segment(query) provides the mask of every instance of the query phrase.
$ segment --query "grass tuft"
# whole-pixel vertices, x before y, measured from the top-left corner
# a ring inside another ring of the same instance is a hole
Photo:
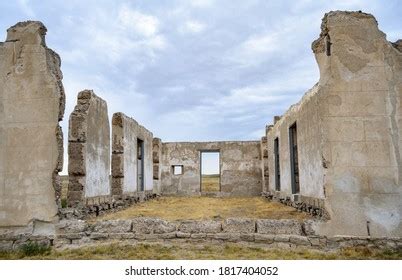
[[[19,253],[23,255],[24,256],[35,256],[49,254],[51,250],[51,249],[48,245],[44,245],[39,243],[33,242],[29,242],[27,243],[22,245]]]

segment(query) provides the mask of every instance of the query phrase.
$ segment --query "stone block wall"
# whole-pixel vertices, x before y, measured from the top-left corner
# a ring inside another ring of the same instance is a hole
[[[220,192],[216,195],[229,196],[257,196],[261,194],[262,190],[262,181],[260,151],[260,141],[229,141],[227,142],[175,142],[162,144],[161,179],[161,190],[163,194],[170,195],[201,195],[201,176],[200,155],[201,151],[220,151]],[[183,166],[183,174],[179,175],[173,175],[173,165],[179,165]]]
[[[275,196],[287,196],[297,202],[322,204],[331,219],[320,227],[320,234],[331,235],[341,234],[350,235],[389,236],[402,236],[402,222],[401,148],[402,142],[400,121],[401,117],[400,101],[402,96],[402,55],[397,43],[393,44],[387,41],[384,34],[378,28],[377,20],[371,15],[359,12],[342,12],[338,11],[326,14],[323,20],[320,37],[314,42],[312,46],[320,71],[320,80],[297,104],[292,106],[274,125],[268,133],[269,169],[270,178],[269,191]],[[297,123],[300,194],[292,198],[289,139],[289,127]],[[275,138],[279,138],[280,166],[280,192],[275,191],[275,159],[273,150]]]
[[[110,173],[110,129],[106,102],[95,94],[92,90],[84,90],[78,94],[77,104],[69,119],[69,141],[68,148],[69,162],[68,171],[69,175],[68,196],[67,198],[69,206],[85,205],[90,204],[100,204],[109,201],[111,192],[109,175]]]
[[[402,250],[402,238],[379,238],[355,236],[338,236],[330,237],[317,235],[314,229],[316,222],[312,221],[251,219],[230,218],[223,221],[204,220],[200,221],[168,221],[156,218],[148,218],[140,217],[129,220],[115,220],[99,221],[91,224],[81,220],[63,220],[58,223],[56,233],[52,235],[41,235],[19,234],[11,232],[0,232],[0,251],[18,250],[22,245],[33,242],[58,248],[64,248],[95,244],[109,243],[114,241],[121,242],[162,242],[166,245],[169,241],[189,243],[193,242],[198,244],[202,242],[208,242],[208,244],[217,244],[225,242],[254,244],[266,248],[295,249],[293,248],[313,249],[327,251],[333,251],[348,247],[361,246],[384,249],[395,251]]]
[[[63,135],[59,123],[62,119],[64,114],[65,98],[60,67],[60,57],[53,51],[46,46],[45,40],[46,28],[41,22],[29,21],[18,23],[7,30],[7,40],[0,43],[0,227],[7,226],[26,226],[31,222],[37,220],[45,222],[52,222],[57,220],[57,214],[61,193],[61,188],[58,172],[62,170],[63,160]]]
[[[162,148],[162,143],[160,138],[154,138],[153,141],[153,182],[154,193],[160,194],[159,193],[161,192],[160,187],[161,169],[160,164],[161,166]]]
[[[263,192],[267,192],[268,190],[269,182],[269,178],[268,163],[269,165],[268,156],[268,148],[267,137],[265,136],[261,138],[260,146],[261,148],[261,157],[260,155],[261,160],[261,164],[262,182],[262,190]]]
[[[154,183],[153,176],[153,134],[145,128],[137,123],[134,119],[128,117],[122,113],[114,113],[112,120],[112,194],[115,196],[129,196],[140,191],[138,183],[137,172],[138,168],[137,149],[138,140],[142,140],[144,149],[144,168],[143,172],[144,184],[144,192],[152,192]]]

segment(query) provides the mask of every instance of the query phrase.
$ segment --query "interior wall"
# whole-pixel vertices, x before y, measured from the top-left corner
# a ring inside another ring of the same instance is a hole
[[[262,190],[262,179],[260,155],[260,141],[228,141],[226,142],[175,142],[162,144],[161,171],[161,190],[164,195],[182,195],[186,196],[201,195],[200,188],[201,183],[200,178],[200,151],[220,151],[220,186],[221,190],[218,195],[235,196],[256,196],[261,194]],[[173,165],[183,165],[183,174],[179,175],[173,175]]]
[[[144,191],[152,191],[154,182],[153,181],[153,134],[148,130],[133,119],[119,112],[113,115],[112,126],[113,151],[112,158],[112,191],[114,195],[128,195],[132,193],[140,191],[137,178],[138,166],[137,152],[138,144],[138,139],[142,140],[144,148],[143,163],[144,168],[143,172],[144,187]]]

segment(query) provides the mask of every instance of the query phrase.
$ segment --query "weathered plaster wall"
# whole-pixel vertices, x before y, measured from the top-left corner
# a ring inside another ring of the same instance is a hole
[[[268,156],[268,148],[267,137],[265,136],[261,138],[260,146],[261,150],[261,159],[262,185],[262,191],[266,192],[268,190],[269,184],[269,176],[268,163],[269,165]]]
[[[160,138],[154,138],[153,141],[153,185],[154,193],[160,194],[159,193],[161,192],[160,188],[161,168],[160,168],[162,152],[162,142]]]
[[[320,82],[304,96],[301,102],[290,108],[268,133],[268,139],[270,155],[275,137],[280,137],[282,191],[290,193],[290,173],[288,131],[289,126],[296,120],[298,127],[301,194],[312,197],[325,198],[325,206],[330,216],[330,220],[318,229],[319,233],[331,235],[340,234],[382,236],[402,236],[402,188],[400,180],[402,173],[400,153],[401,137],[402,57],[398,43],[394,45],[386,41],[385,34],[379,31],[375,18],[368,14],[356,12],[330,12],[324,16],[319,39],[314,42],[312,46],[320,69]],[[270,175],[274,176],[273,164],[275,160],[270,156]],[[274,181],[270,179],[270,190],[274,189]]]
[[[7,30],[7,38],[5,42],[0,44],[0,226],[24,226],[33,221],[38,220],[46,222],[52,222],[57,218],[57,214],[61,188],[57,173],[62,170],[63,159],[62,132],[58,122],[63,119],[65,99],[60,68],[60,58],[55,52],[47,48],[45,41],[46,28],[42,23],[29,21],[16,24]]]
[[[109,178],[110,170],[110,129],[106,101],[95,95],[93,91],[89,90],[84,90],[78,94],[77,104],[70,116],[69,125],[69,145],[68,149],[69,157],[69,166],[68,170],[69,174],[68,201],[70,205],[86,203],[89,198],[106,197],[110,195],[110,182]]]
[[[137,179],[137,139],[144,141],[144,191],[153,191],[153,134],[145,128],[137,123],[134,119],[128,117],[122,113],[114,113],[112,121],[112,140],[113,144],[112,165],[112,191],[113,195],[128,195],[132,193],[140,191]]]
[[[229,142],[185,142],[163,143],[162,148],[161,177],[161,190],[163,194],[170,195],[200,195],[200,151],[220,151],[220,172],[221,195],[242,196],[253,196],[260,195],[262,190],[262,179],[260,155],[260,141],[231,141]],[[183,175],[173,175],[173,165],[183,165]]]
[[[291,186],[291,169],[289,139],[289,127],[297,122],[298,150],[299,171],[300,185],[300,195],[311,197],[324,198],[323,184],[324,172],[322,162],[321,132],[319,116],[318,114],[317,93],[318,87],[316,86],[307,93],[300,102],[292,106],[276,123],[268,132],[268,148],[269,154],[268,158],[269,181],[269,190],[275,190],[275,167],[274,144],[274,139],[278,137],[279,143],[280,173],[280,191],[283,195],[292,193]]]

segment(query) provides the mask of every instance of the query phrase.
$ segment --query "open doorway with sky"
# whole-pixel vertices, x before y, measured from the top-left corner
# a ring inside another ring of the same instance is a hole
[[[220,192],[220,155],[219,151],[201,151],[201,161],[200,159],[201,165],[201,192]]]

